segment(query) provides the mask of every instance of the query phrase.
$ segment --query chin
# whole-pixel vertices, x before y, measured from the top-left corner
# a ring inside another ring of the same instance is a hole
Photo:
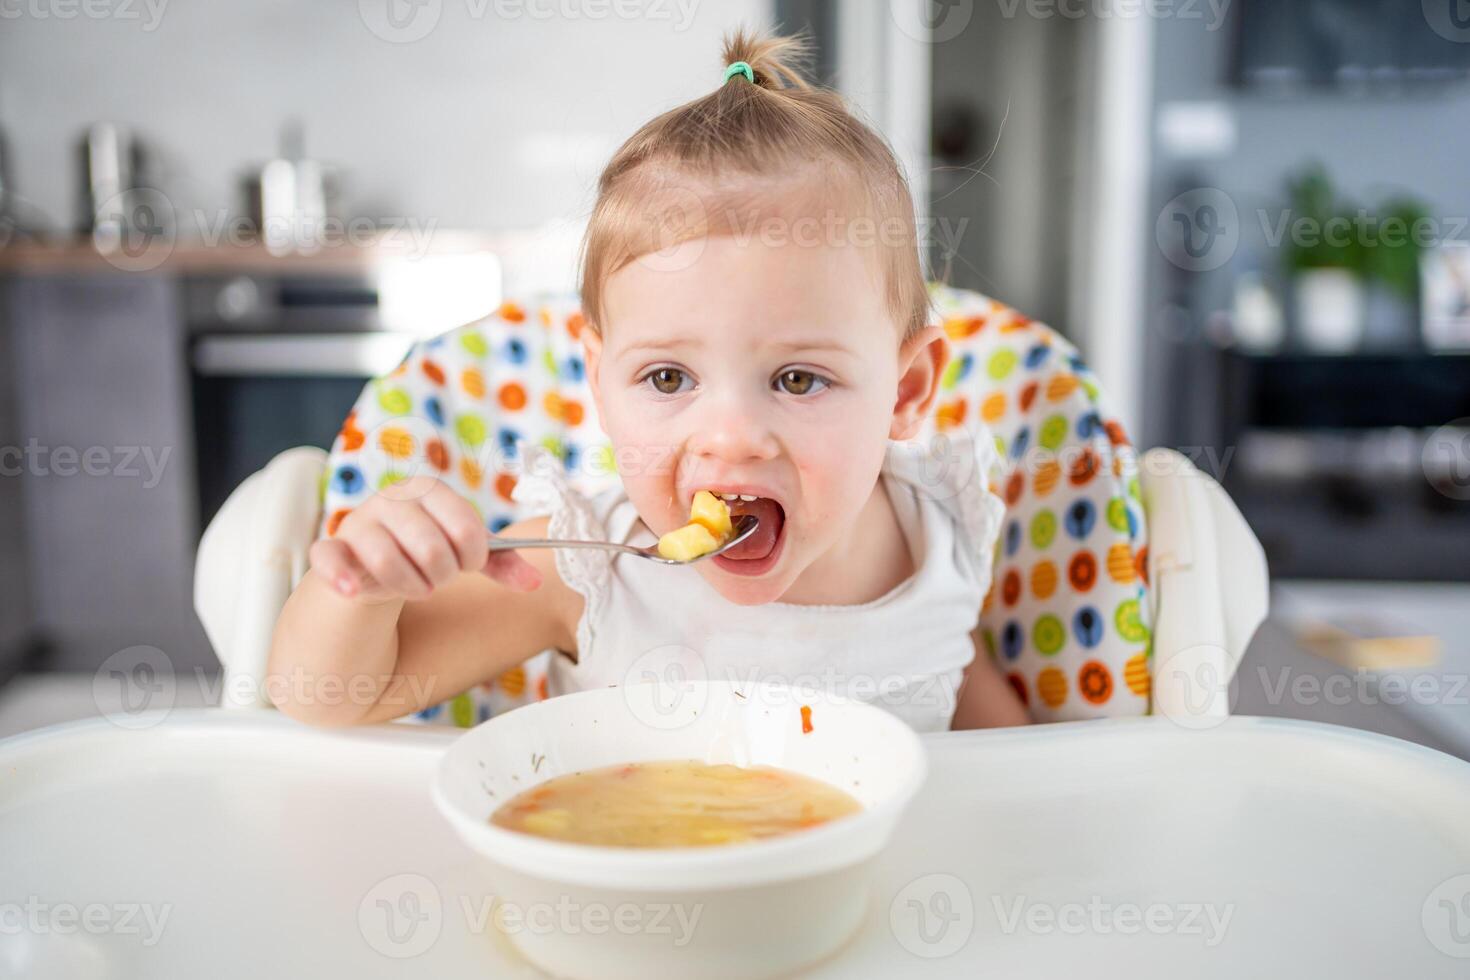
[[[706,580],[726,600],[738,605],[755,606],[780,600],[799,578],[800,569],[785,548],[787,535],[783,534],[778,540],[776,547],[767,558],[755,561],[743,560],[732,560],[719,556],[702,563],[699,567]]]
[[[734,604],[744,606],[756,606],[778,601],[790,587],[790,582],[773,578],[763,579],[739,578],[716,570],[705,575],[706,579],[724,599]]]

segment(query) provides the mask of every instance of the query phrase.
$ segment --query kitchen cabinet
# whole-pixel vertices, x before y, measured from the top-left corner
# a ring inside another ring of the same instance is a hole
[[[7,448],[20,446],[13,373],[0,368],[0,683],[18,668],[36,637],[28,596],[28,583],[20,469],[11,467]],[[14,361],[10,331],[0,328],[0,365],[11,365]],[[0,280],[0,310],[6,307],[6,283]]]
[[[71,273],[11,277],[7,284],[5,326],[14,419],[6,445],[19,447],[22,476],[5,480],[7,494],[19,483],[30,623],[52,646],[50,667],[93,671],[113,653],[141,644],[160,648],[181,672],[213,665],[213,657],[191,607],[192,562],[198,532],[183,320],[176,279],[167,275]]]

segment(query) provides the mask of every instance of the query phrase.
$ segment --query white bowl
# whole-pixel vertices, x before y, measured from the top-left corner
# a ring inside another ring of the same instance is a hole
[[[786,973],[827,956],[851,936],[868,910],[866,871],[924,780],[926,765],[921,741],[905,723],[880,709],[833,695],[772,685],[692,682],[684,684],[649,683],[575,693],[519,708],[469,731],[451,746],[440,764],[433,792],[435,803],[465,841],[487,860],[486,881],[505,908],[504,932],[528,959],[557,976],[607,978],[670,975],[685,977],[758,977]],[[490,813],[512,796],[556,776],[615,764],[670,759],[780,767],[838,786],[863,803],[860,812],[796,834],[748,843],[687,848],[639,849],[591,846],[535,837],[489,824]],[[812,732],[803,732],[801,706],[811,707]]]

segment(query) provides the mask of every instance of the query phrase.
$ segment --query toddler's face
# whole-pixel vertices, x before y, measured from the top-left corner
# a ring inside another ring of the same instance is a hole
[[[881,280],[859,248],[718,236],[686,242],[675,251],[632,262],[608,279],[601,336],[587,336],[589,372],[603,425],[612,441],[620,474],[633,505],[650,529],[659,535],[687,523],[692,498],[701,488],[729,496],[732,512],[756,514],[762,526],[749,541],[696,567],[723,596],[739,604],[778,601],[805,575],[839,575],[846,544],[861,511],[874,495],[888,439],[911,436],[932,395],[932,362],[916,381],[910,368],[935,341],[930,335],[904,343],[884,301]]]

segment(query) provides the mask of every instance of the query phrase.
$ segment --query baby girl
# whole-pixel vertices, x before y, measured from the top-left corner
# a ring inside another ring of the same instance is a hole
[[[1027,714],[978,643],[977,626],[1003,506],[986,488],[989,436],[952,446],[939,468],[914,440],[931,412],[948,354],[943,331],[931,325],[910,192],[890,148],[831,92],[809,85],[793,66],[802,52],[797,40],[740,34],[727,41],[725,82],[713,92],[653,119],[621,146],[601,176],[580,270],[586,368],[598,416],[614,448],[621,485],[597,497],[578,494],[555,469],[529,466],[515,493],[533,517],[502,529],[500,538],[592,538],[645,545],[687,522],[694,494],[707,489],[760,522],[755,533],[723,554],[681,569],[595,550],[488,551],[490,536],[472,504],[432,477],[416,477],[380,491],[311,549],[311,567],[278,619],[270,665],[273,678],[301,672],[349,679],[356,696],[333,701],[278,694],[282,711],[317,724],[372,722],[410,713],[485,682],[542,650],[552,649],[551,694],[638,681],[675,663],[686,677],[747,681],[806,679],[890,709],[920,730],[1022,724]]]

